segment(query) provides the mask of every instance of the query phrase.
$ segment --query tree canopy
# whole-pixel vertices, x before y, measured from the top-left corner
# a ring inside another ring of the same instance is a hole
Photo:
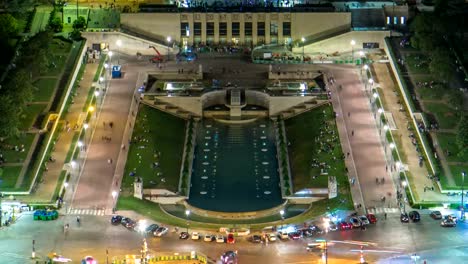
[[[456,142],[459,149],[458,157],[459,156],[463,156],[468,153],[468,117],[467,115],[463,115],[460,120],[458,127],[457,132]]]

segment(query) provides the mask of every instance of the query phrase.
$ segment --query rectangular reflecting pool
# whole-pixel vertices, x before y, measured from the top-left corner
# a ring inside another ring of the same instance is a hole
[[[276,148],[274,142],[274,130],[272,122],[268,119],[261,119],[247,124],[230,124],[220,123],[210,119],[204,119],[199,124],[197,134],[190,193],[188,203],[198,208],[215,211],[230,212],[242,212],[262,210],[274,207],[283,202],[281,195],[276,154]]]

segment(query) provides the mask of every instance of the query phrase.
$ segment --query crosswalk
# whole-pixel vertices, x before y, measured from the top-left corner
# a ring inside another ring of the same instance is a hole
[[[373,214],[393,213],[399,213],[400,211],[400,209],[398,208],[389,208],[379,207],[377,208],[371,208],[367,209],[367,212]]]
[[[106,210],[104,209],[86,209],[74,208],[70,208],[67,213],[69,215],[91,215],[102,216],[106,215]]]

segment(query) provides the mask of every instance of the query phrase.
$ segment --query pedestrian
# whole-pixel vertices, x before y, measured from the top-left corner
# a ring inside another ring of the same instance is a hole
[[[351,135],[354,136],[354,130],[352,130]]]
[[[387,213],[384,213],[384,218],[386,221],[387,217]]]
[[[383,176],[381,181],[383,185],[385,182],[385,178]]]
[[[111,164],[112,164],[112,159],[108,159],[108,163]]]
[[[113,122],[110,122],[109,124],[110,128],[113,128]]]
[[[350,112],[348,112],[348,117],[350,117]]]
[[[386,165],[386,170],[388,173],[388,165]]]
[[[379,184],[379,180],[376,176],[376,184],[378,185]]]
[[[351,156],[350,155],[350,152],[347,152],[347,157]]]

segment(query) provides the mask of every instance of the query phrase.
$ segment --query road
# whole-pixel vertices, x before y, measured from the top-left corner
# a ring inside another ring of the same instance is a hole
[[[121,226],[113,226],[109,224],[109,217],[101,216],[83,216],[80,228],[71,220],[70,229],[65,235],[62,228],[65,222],[73,219],[61,218],[56,221],[47,222],[33,221],[31,215],[24,215],[13,225],[0,231],[0,257],[3,263],[16,264],[35,263],[30,260],[33,239],[35,239],[37,256],[43,257],[53,251],[76,261],[87,254],[96,257],[102,264],[106,259],[106,248],[111,256],[122,256],[129,253],[138,254],[142,244],[142,237],[139,233],[127,230]],[[420,258],[417,263],[422,263],[426,259],[428,263],[463,263],[468,254],[466,250],[468,241],[468,223],[460,223],[454,228],[443,228],[439,226],[439,222],[431,219],[427,212],[422,212],[422,220],[418,223],[400,223],[398,214],[389,214],[387,220],[380,219],[376,225],[371,226],[366,230],[337,231],[329,233],[320,237],[330,240],[351,240],[377,243],[377,247],[367,248],[369,250],[391,250],[403,253],[398,254],[378,253],[365,253],[364,257],[368,263],[410,263],[410,255],[416,253]],[[315,263],[320,258],[319,253],[308,253],[305,249],[307,244],[315,241],[318,237],[308,238],[302,238],[296,241],[279,241],[271,243],[267,246],[260,244],[254,244],[243,239],[238,239],[234,245],[200,241],[180,241],[176,233],[169,233],[161,238],[148,238],[148,247],[151,252],[180,252],[194,250],[204,252],[212,259],[217,259],[224,251],[234,249],[239,251],[239,263],[246,264],[268,263],[275,264],[288,264]],[[359,246],[334,244],[329,249],[329,263],[337,263],[338,259],[345,260],[349,263],[358,263],[360,253],[349,250],[359,250]]]

